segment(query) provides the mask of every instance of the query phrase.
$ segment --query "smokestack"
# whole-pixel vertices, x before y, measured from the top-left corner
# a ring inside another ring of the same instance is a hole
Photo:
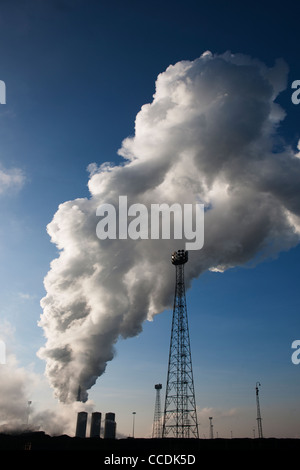
[[[116,433],[116,429],[115,414],[110,412],[108,413],[106,413],[105,420],[104,438],[107,439],[115,439]]]
[[[81,388],[79,384],[77,395],[77,401],[81,401]]]
[[[93,412],[92,414],[90,432],[90,437],[92,438],[96,437],[100,437],[101,419],[101,413],[99,412]]]
[[[86,436],[86,429],[88,413],[86,412],[79,412],[77,416],[76,435],[76,437],[85,438]]]

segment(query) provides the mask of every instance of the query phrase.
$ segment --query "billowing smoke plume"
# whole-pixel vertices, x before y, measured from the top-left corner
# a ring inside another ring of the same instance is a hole
[[[84,404],[77,402],[66,404],[61,403],[54,409],[37,410],[35,401],[31,401],[34,393],[42,394],[45,390],[45,385],[39,374],[35,373],[31,367],[27,368],[21,367],[13,351],[15,340],[14,336],[15,332],[11,324],[5,320],[0,322],[0,326],[1,340],[6,345],[5,350],[4,362],[0,364],[0,433],[17,433],[42,430],[51,435],[60,435],[64,433],[70,435],[74,435],[75,429],[75,422],[76,412],[85,410],[90,413],[93,409],[93,403],[89,400]]]
[[[124,157],[124,164],[119,166],[90,164],[89,197],[62,203],[48,227],[49,235],[60,251],[45,279],[46,296],[42,300],[43,314],[40,321],[47,339],[46,346],[38,352],[46,361],[46,373],[59,399],[64,402],[75,400],[80,383],[83,400],[114,354],[114,345],[120,336],[125,338],[141,333],[143,321],[171,306],[174,283],[174,269],[170,262],[171,252],[185,247],[181,240],[99,240],[96,235],[97,218],[95,209],[103,203],[113,204],[117,210],[119,195],[127,195],[129,204],[176,203],[205,203],[205,240],[203,250],[191,251],[186,270],[187,284],[206,270],[223,270],[250,262],[256,262],[297,245],[300,233],[300,158],[278,135],[278,126],[286,114],[274,101],[280,92],[286,88],[287,68],[283,61],[277,61],[273,69],[244,55],[213,55],[207,52],[195,61],[181,61],[158,76],[152,103],[144,105],[136,117],[135,135],[124,140],[118,154]]]

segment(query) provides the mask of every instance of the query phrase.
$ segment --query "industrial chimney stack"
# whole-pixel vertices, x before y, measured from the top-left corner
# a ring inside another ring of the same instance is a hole
[[[86,436],[86,430],[88,413],[83,411],[78,413],[77,418],[76,433],[76,437],[85,438]]]
[[[107,439],[115,439],[116,433],[116,429],[115,414],[110,412],[105,414],[105,419],[104,438]]]
[[[90,432],[90,436],[91,438],[100,437],[101,421],[101,413],[99,412],[93,412],[92,414],[91,421]]]

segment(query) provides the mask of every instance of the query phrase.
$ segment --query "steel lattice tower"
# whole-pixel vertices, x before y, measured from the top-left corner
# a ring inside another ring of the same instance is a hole
[[[194,387],[188,323],[184,279],[184,265],[188,260],[188,252],[183,250],[179,250],[172,254],[172,263],[176,268],[176,282],[172,324],[167,381],[162,437],[189,438],[199,438]]]
[[[259,390],[258,386],[262,386],[261,385],[258,381],[256,384],[256,396],[257,414],[257,420],[258,432],[258,436],[259,438],[263,438],[262,425],[262,420],[260,411],[259,394]]]
[[[152,438],[160,438],[162,437],[162,433],[161,412],[161,408],[160,391],[162,388],[162,384],[157,384],[155,385],[156,395],[155,407],[154,418],[153,427]]]

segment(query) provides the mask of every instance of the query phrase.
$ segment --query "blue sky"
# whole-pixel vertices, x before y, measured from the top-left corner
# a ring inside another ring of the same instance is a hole
[[[45,231],[60,203],[80,197],[89,197],[87,166],[93,162],[100,164],[109,161],[119,164],[122,159],[117,153],[124,138],[133,134],[135,117],[142,105],[151,101],[157,76],[170,65],[182,60],[194,60],[207,50],[221,54],[227,50],[243,53],[259,59],[271,67],[277,58],[283,58],[289,66],[288,87],[277,99],[287,114],[279,131],[295,149],[298,141],[300,108],[291,103],[291,83],[300,77],[300,66],[297,51],[299,36],[297,5],[287,2],[278,7],[268,2],[261,3],[215,2],[211,5],[196,1],[149,2],[127,1],[31,1],[0,2],[0,79],[5,81],[7,89],[6,105],[0,105],[0,169],[8,171],[14,168],[21,172],[21,182],[9,185],[0,195],[1,218],[0,235],[0,318],[3,326],[8,321],[13,330],[9,347],[21,366],[42,377],[45,365],[35,354],[44,342],[42,329],[36,325],[41,313],[40,300],[45,294],[43,280],[57,251]],[[187,294],[197,406],[199,410],[200,435],[208,435],[208,416],[213,415],[215,428],[221,437],[240,436],[252,437],[256,425],[255,383],[261,381],[261,403],[264,433],[268,437],[299,437],[299,368],[291,362],[291,343],[300,336],[298,274],[300,248],[296,247],[252,268],[235,268],[222,273],[207,272],[194,282]],[[116,346],[117,354],[89,394],[97,410],[116,412],[119,431],[127,436],[131,431],[131,412],[136,411],[136,435],[144,437],[151,433],[155,394],[154,383],[166,383],[171,314],[170,310],[145,323],[144,330],[138,337],[120,341]],[[47,382],[42,379],[38,391],[30,390],[28,396],[39,411],[56,405]]]

